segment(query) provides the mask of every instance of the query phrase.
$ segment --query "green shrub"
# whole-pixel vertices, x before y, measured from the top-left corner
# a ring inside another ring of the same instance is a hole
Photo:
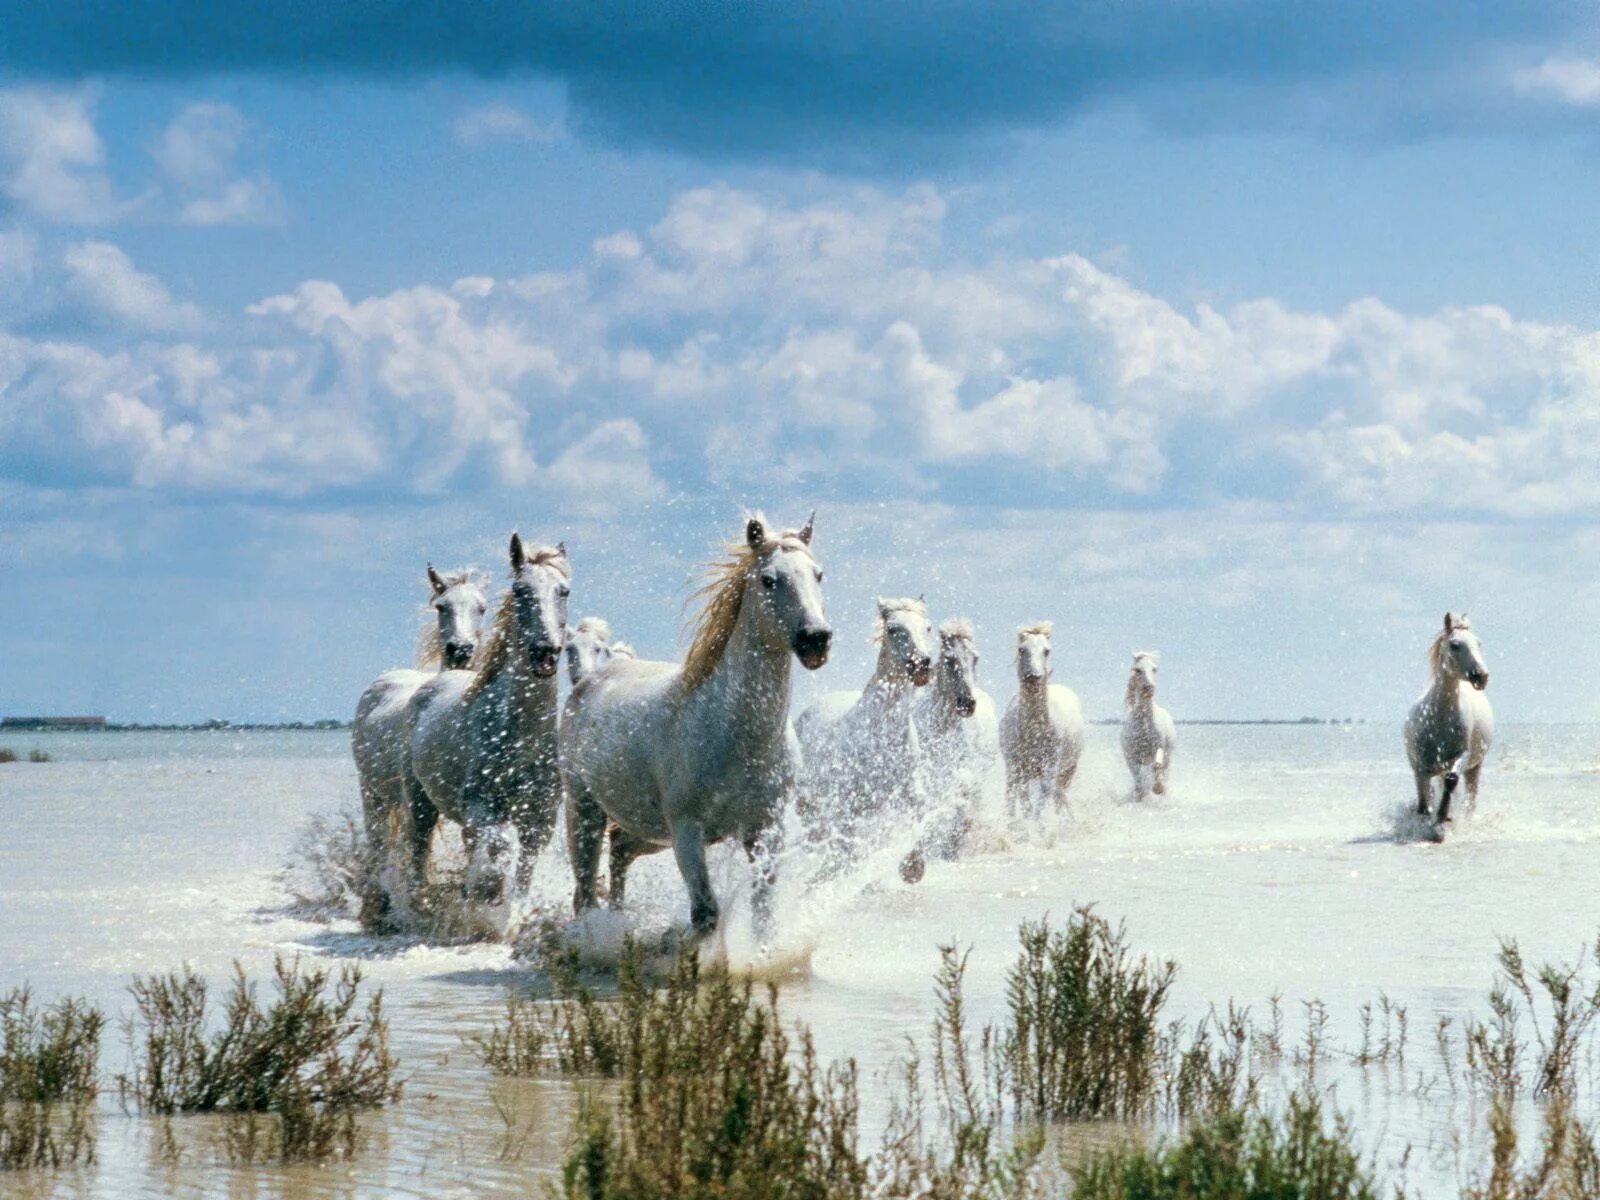
[[[42,763],[46,763],[51,761],[51,757],[47,752],[37,749],[32,749],[28,755],[28,761],[35,764]]]
[[[1140,1119],[1152,1114],[1157,1101],[1163,1033],[1160,1016],[1176,973],[1175,965],[1131,958],[1122,927],[1114,927],[1086,906],[1075,910],[1065,930],[1053,932],[1045,922],[1024,924],[1020,930],[1021,952],[1007,979],[1009,1022],[1002,1039],[1004,1065],[1018,1111],[1046,1120]]]
[[[6,747],[0,747],[0,764],[18,762],[18,755],[13,749]]]
[[[362,1007],[358,1006],[361,975],[355,967],[342,967],[335,981],[327,969],[308,969],[279,957],[275,970],[275,1000],[264,1008],[257,1002],[256,989],[237,967],[233,986],[223,1005],[221,1029],[207,1033],[208,984],[190,971],[138,979],[130,986],[138,1014],[130,1026],[137,1065],[132,1076],[120,1079],[124,1090],[143,1110],[160,1114],[219,1111],[234,1114],[226,1126],[230,1157],[318,1158],[357,1150],[356,1111],[393,1102],[400,1093],[379,991]],[[240,1115],[272,1114],[274,1120],[263,1121]]]
[[[1374,1200],[1375,1192],[1371,1173],[1353,1147],[1350,1129],[1341,1116],[1326,1124],[1319,1099],[1309,1092],[1291,1095],[1285,1112],[1277,1117],[1243,1109],[1227,1112],[1192,1127],[1179,1141],[1147,1147],[1123,1147],[1096,1153],[1070,1171],[1072,1200]]]
[[[81,1000],[65,999],[42,1011],[35,1008],[25,987],[0,996],[0,1170],[62,1166],[93,1160],[95,1141],[91,1112],[98,1093],[98,1057],[104,1021],[101,1012]]]

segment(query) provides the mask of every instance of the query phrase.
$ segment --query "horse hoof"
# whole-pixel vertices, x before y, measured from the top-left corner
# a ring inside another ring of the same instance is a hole
[[[1459,784],[1459,775],[1453,771],[1446,774],[1443,778],[1443,782],[1447,788],[1453,789]]]
[[[900,868],[900,875],[903,881],[908,884],[915,884],[921,881],[925,873],[926,864],[924,857],[920,851],[912,851],[902,862]]]

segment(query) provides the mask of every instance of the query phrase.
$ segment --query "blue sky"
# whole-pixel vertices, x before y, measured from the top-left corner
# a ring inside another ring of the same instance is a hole
[[[1007,693],[1010,630],[1023,619],[1057,620],[1060,670],[1095,713],[1114,713],[1130,651],[1158,647],[1179,716],[1397,715],[1419,688],[1423,648],[1446,608],[1468,610],[1485,636],[1503,719],[1600,719],[1600,697],[1579,667],[1600,609],[1600,223],[1595,220],[1600,47],[1584,8],[1558,4],[1204,4],[843,6],[475,4],[337,7],[266,1],[228,7],[134,2],[90,20],[75,7],[0,2],[0,509],[0,711],[102,711],[126,720],[345,716],[367,678],[407,657],[428,561],[502,569],[509,530],[570,544],[578,611],[602,613],[650,654],[670,655],[690,570],[749,504],[796,523],[814,506],[840,651],[810,688],[859,682],[873,595],[927,592],[936,612],[978,621],[991,688]]]

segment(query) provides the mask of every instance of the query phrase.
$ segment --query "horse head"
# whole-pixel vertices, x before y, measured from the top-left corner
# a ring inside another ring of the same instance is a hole
[[[526,548],[518,534],[513,533],[510,544],[511,594],[517,633],[527,655],[529,664],[535,675],[548,679],[556,674],[566,639],[566,623],[571,571],[564,542],[552,547]]]
[[[1159,655],[1153,651],[1135,651],[1128,684],[1127,700],[1131,705],[1136,699],[1151,700],[1155,696],[1159,662]]]
[[[915,599],[887,599],[879,596],[876,636],[891,667],[906,677],[917,687],[925,686],[931,677],[933,628],[927,614],[925,600],[920,596]]]
[[[774,534],[759,514],[747,518],[745,534],[747,566],[746,593],[757,600],[756,618],[765,639],[788,646],[805,668],[815,670],[828,661],[832,632],[825,615],[821,583],[824,575],[811,550],[815,514],[800,530]]]
[[[1051,641],[1053,634],[1053,621],[1039,621],[1019,628],[1017,638],[1016,660],[1019,683],[1025,687],[1042,687],[1047,684],[1051,673]]]
[[[971,717],[976,711],[976,669],[979,657],[975,646],[975,632],[971,622],[964,619],[951,619],[943,623],[939,630],[939,652],[937,688],[942,695],[947,697],[955,711],[963,718]]]
[[[1489,673],[1484,660],[1482,643],[1466,615],[1446,612],[1444,619],[1443,630],[1435,640],[1432,654],[1435,670],[1457,680],[1464,680],[1479,692],[1485,690],[1489,681]]]
[[[442,575],[429,563],[427,573],[431,591],[429,603],[436,613],[439,655],[442,667],[447,670],[463,669],[468,666],[477,647],[488,604],[482,581],[476,571],[466,570]]]
[[[574,686],[606,664],[612,656],[611,632],[607,622],[598,617],[588,616],[581,619],[568,635],[565,651],[570,681]]]

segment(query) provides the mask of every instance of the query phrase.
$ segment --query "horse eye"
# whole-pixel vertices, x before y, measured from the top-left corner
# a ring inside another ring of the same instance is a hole
[[[824,574],[820,569],[815,572],[815,579],[817,583],[823,582]]]
[[[761,584],[766,589],[771,590],[777,585],[777,579],[775,575],[768,573],[763,573],[760,577]]]

